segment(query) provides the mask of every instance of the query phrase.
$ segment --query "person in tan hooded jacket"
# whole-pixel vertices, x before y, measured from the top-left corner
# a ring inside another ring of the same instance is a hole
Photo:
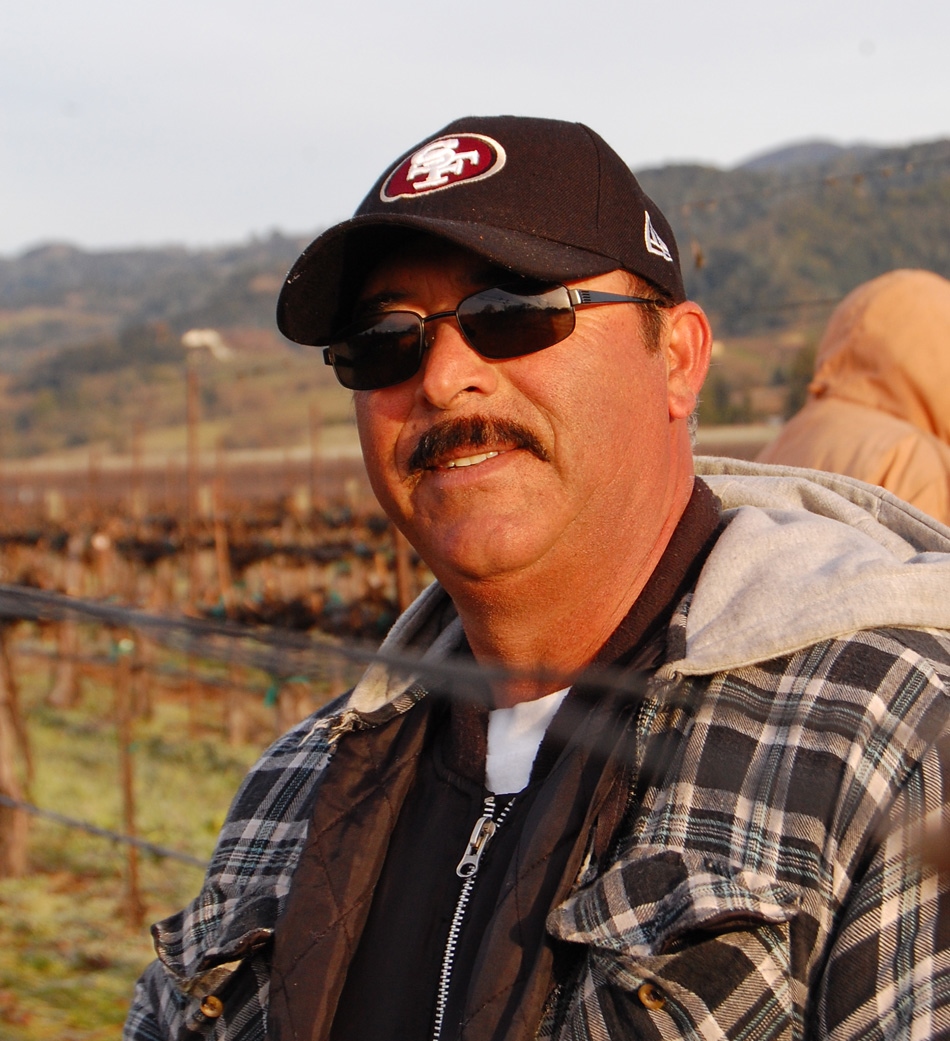
[[[950,281],[930,271],[903,269],[888,272],[857,287],[836,307],[819,345],[807,403],[758,456],[759,461],[788,464],[845,474],[885,488],[946,524],[950,524]]]

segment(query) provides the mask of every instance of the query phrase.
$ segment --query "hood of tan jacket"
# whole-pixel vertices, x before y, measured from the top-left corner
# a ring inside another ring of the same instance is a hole
[[[819,347],[809,400],[757,457],[760,461],[815,468],[849,475],[880,485],[946,523],[950,523],[950,281],[927,271],[895,270],[854,290],[834,312]]]
[[[902,269],[882,275],[854,289],[834,311],[818,347],[814,376],[808,391],[815,400],[830,396],[887,412],[950,444],[950,281],[930,271]]]

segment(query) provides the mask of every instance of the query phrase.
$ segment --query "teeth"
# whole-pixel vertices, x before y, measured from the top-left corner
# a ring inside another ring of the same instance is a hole
[[[446,468],[458,468],[476,465],[500,454],[497,450],[486,453],[452,460],[446,463]]]

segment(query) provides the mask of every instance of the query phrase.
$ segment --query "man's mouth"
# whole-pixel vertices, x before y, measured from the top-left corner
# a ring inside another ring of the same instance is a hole
[[[476,465],[497,456],[501,453],[497,451],[492,451],[471,456],[449,460],[444,465],[447,469],[468,467]]]
[[[529,452],[543,461],[548,461],[548,453],[537,437],[530,430],[515,422],[476,416],[443,421],[427,430],[420,438],[407,463],[409,474],[420,474],[426,470],[463,468],[480,464],[507,451],[521,449]]]

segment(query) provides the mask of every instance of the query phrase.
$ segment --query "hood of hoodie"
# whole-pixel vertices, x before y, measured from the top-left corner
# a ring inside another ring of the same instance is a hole
[[[889,627],[950,629],[950,529],[887,491],[852,478],[813,470],[713,458],[698,457],[695,470],[720,499],[727,526],[707,560],[696,587],[686,625],[686,655],[667,666],[669,671],[693,675],[737,668],[801,649],[822,640],[864,629]]]
[[[900,269],[882,275],[854,289],[834,311],[818,347],[814,377],[808,389],[813,399],[835,397],[887,412],[950,444],[950,280],[925,270]]]
[[[950,629],[950,529],[881,488],[832,473],[709,457],[696,458],[696,471],[720,499],[726,524],[701,573],[687,617],[685,655],[662,668],[665,675],[703,675],[765,661],[827,639],[863,629],[890,627]],[[439,667],[464,643],[464,633],[451,601],[438,583],[431,584],[401,616],[380,648],[381,660],[368,669],[349,697],[347,707],[368,716],[389,710],[394,699],[417,683],[438,675]]]

